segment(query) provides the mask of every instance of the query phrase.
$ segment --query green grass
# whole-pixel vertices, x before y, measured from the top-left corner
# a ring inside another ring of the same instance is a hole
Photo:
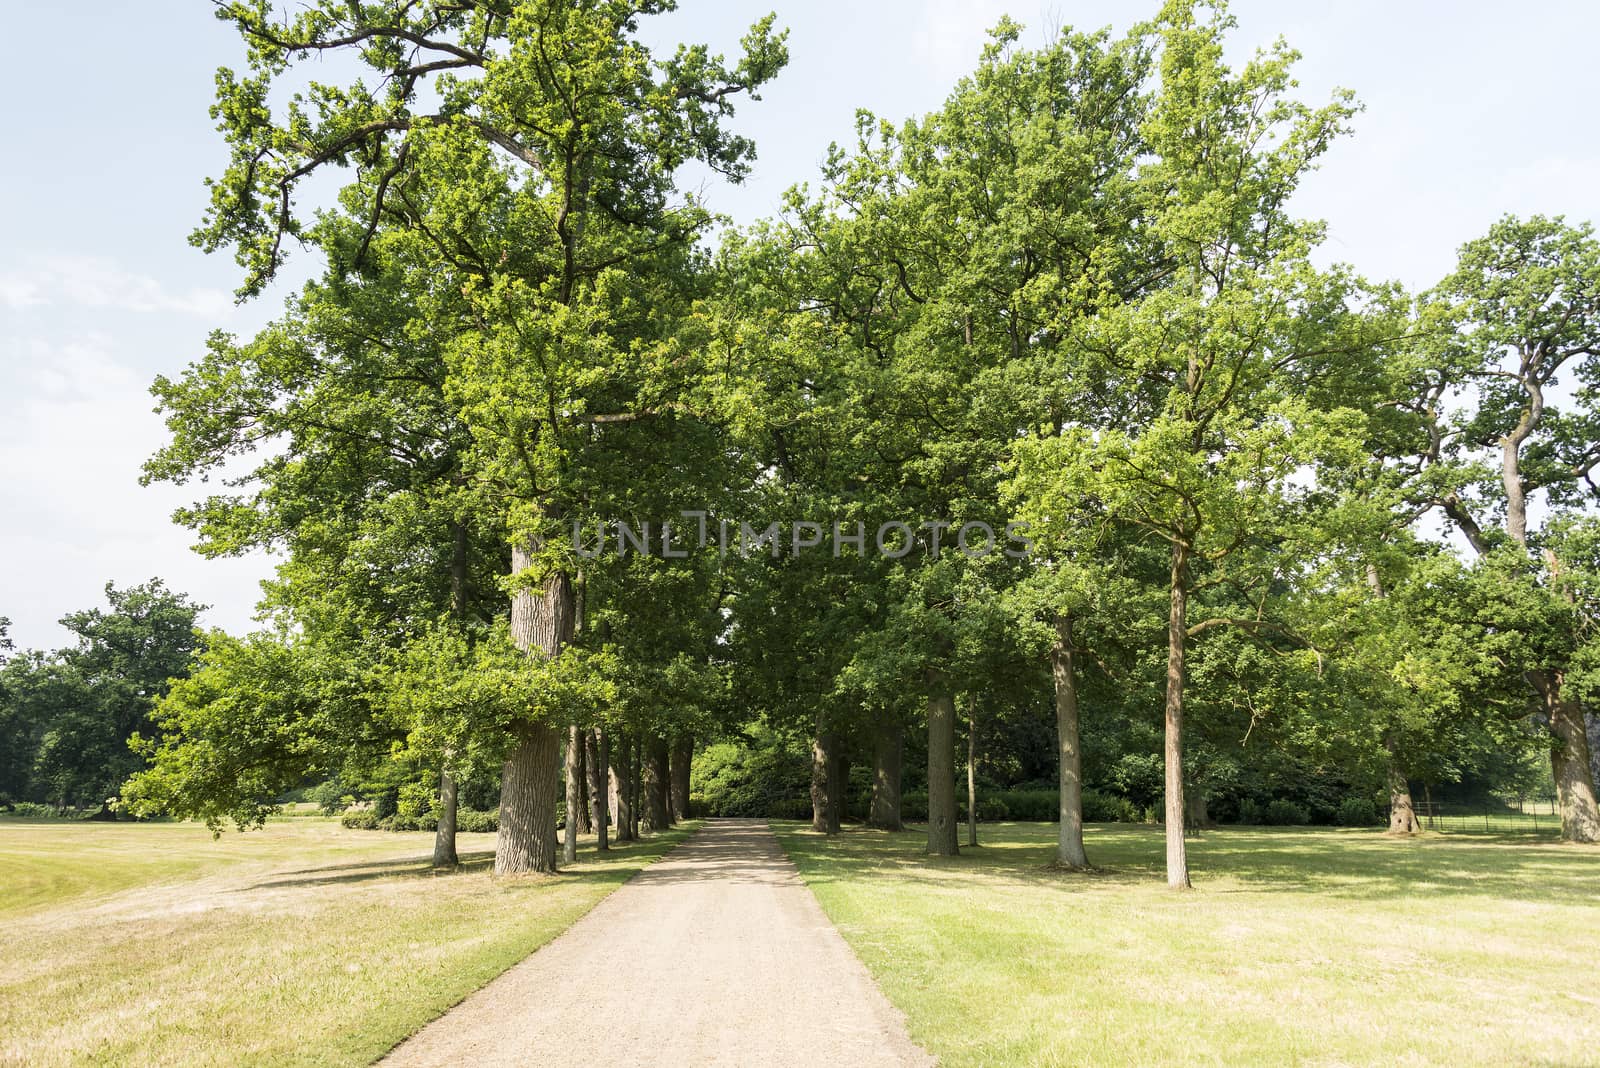
[[[432,835],[348,831],[331,820],[301,817],[217,840],[195,824],[98,824],[0,820],[0,1064],[364,1065],[556,935],[651,860],[685,837],[687,828],[613,850],[601,861],[590,847],[580,852],[580,863],[559,876],[496,880],[490,876],[493,835],[461,835],[462,869],[437,875],[428,869]]]
[[[1522,837],[1430,835],[1404,841],[1355,830],[1233,829],[1212,831],[1190,843],[1195,892],[1166,890],[1160,828],[1094,825],[1086,836],[1094,874],[1050,871],[1054,825],[986,824],[980,848],[949,859],[922,856],[923,834],[851,829],[831,841],[797,824],[773,824],[821,904],[895,1004],[906,1012],[913,1037],[948,1065],[1249,1064],[1359,1065],[1600,1064],[1600,990],[1594,979],[1600,936],[1600,850]]]

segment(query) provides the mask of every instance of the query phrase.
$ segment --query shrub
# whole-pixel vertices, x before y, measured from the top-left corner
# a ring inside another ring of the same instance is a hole
[[[1369,797],[1347,797],[1339,804],[1337,816],[1338,823],[1342,826],[1356,827],[1376,825],[1380,822],[1377,804]]]
[[[1040,822],[1050,822],[1059,819],[1058,793],[1055,789],[1035,788],[1014,788],[998,792],[994,796],[1004,804],[1008,812],[1008,818],[1019,821]],[[982,805],[980,797],[980,818],[984,818]]]
[[[1287,826],[1308,824],[1310,820],[1309,812],[1305,807],[1293,801],[1279,798],[1269,802],[1262,813],[1265,824]]]
[[[335,778],[318,785],[307,792],[307,800],[316,803],[323,815],[334,815],[344,810],[349,804],[347,791],[341,781]]]
[[[979,794],[977,801],[979,822],[996,822],[1008,819],[1010,815],[1010,808],[1001,797],[991,794],[987,795]],[[964,793],[958,793],[957,804],[957,819],[964,822],[967,818],[967,800]]]
[[[470,833],[492,833],[498,830],[498,809],[487,811],[483,811],[465,808],[460,808],[457,814],[457,828],[459,832]]]
[[[408,831],[433,831],[437,829],[437,819],[431,815],[416,815],[410,816],[398,813],[380,818],[372,806],[347,810],[341,818],[341,823],[345,828],[365,830]],[[457,831],[467,833],[492,833],[498,830],[498,810],[483,811],[460,807],[457,813]]]
[[[1141,821],[1142,814],[1139,808],[1126,798],[1086,787],[1082,792],[1083,819],[1087,822],[1111,822],[1136,823]]]
[[[1254,800],[1250,798],[1243,798],[1238,802],[1237,818],[1236,823],[1247,825],[1257,825],[1265,823],[1261,806]]]
[[[8,814],[14,816],[32,818],[51,818],[56,817],[75,818],[80,814],[73,810],[59,809],[53,805],[24,801],[17,801],[10,806]]]
[[[766,811],[751,815],[765,815],[772,818],[787,819],[810,819],[814,813],[810,797],[801,798],[789,797],[776,799],[765,805]]]

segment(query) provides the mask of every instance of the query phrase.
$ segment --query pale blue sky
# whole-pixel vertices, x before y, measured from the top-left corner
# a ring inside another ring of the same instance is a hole
[[[224,154],[207,115],[215,66],[238,62],[238,41],[203,3],[88,1],[69,5],[4,0],[10,52],[0,71],[0,414],[0,608],[20,645],[54,646],[66,638],[55,619],[97,601],[104,582],[133,583],[156,575],[214,607],[206,621],[238,630],[246,627],[267,560],[204,561],[187,550],[188,533],[167,521],[186,491],[137,486],[138,464],[162,438],[145,389],[154,373],[180,371],[214,327],[245,331],[262,322],[282,299],[281,290],[242,310],[229,303],[238,272],[227,255],[205,257],[185,241],[206,203],[202,177],[219,169]],[[1282,35],[1303,52],[1302,96],[1321,102],[1335,85],[1353,88],[1368,109],[1297,199],[1300,211],[1331,223],[1326,258],[1349,262],[1368,275],[1426,286],[1448,269],[1455,247],[1505,212],[1563,213],[1574,219],[1600,220],[1600,69],[1591,52],[1600,35],[1600,6],[1585,3],[1251,2],[1236,3],[1238,54]],[[1051,25],[1125,27],[1157,4],[926,1],[777,3],[780,22],[791,27],[791,65],[761,103],[745,104],[738,124],[761,148],[757,171],[745,188],[707,188],[711,205],[743,222],[771,213],[787,185],[813,178],[829,141],[848,138],[857,106],[897,119],[933,108],[976,59],[985,29],[1006,12],[1027,25],[1032,43]],[[773,5],[685,0],[683,9],[649,27],[652,41],[703,40],[730,52],[748,23]]]

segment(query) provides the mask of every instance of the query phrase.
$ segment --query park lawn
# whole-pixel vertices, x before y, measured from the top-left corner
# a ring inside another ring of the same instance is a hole
[[[686,836],[689,827],[612,850],[602,861],[590,846],[559,877],[491,878],[493,835],[460,835],[461,869],[448,874],[429,871],[432,835],[346,830],[331,819],[275,819],[262,831],[213,837],[196,823],[100,824],[5,820],[0,829],[0,1065],[100,1064],[183,1065],[364,1065],[558,934],[638,870]]]
[[[952,859],[924,857],[921,831],[896,834],[853,828],[830,840],[802,824],[773,822],[782,844],[826,911],[895,1005],[907,1015],[912,1036],[947,1065],[1248,1064],[1355,1065],[1600,1064],[1600,987],[1594,980],[1600,945],[1600,850],[1524,836],[1429,835],[1405,841],[1359,830],[1221,829],[1191,841],[1192,893],[1165,888],[1160,827],[1093,825],[1086,837],[1094,874],[1050,871],[1056,827],[1049,824],[986,824],[979,848]]]

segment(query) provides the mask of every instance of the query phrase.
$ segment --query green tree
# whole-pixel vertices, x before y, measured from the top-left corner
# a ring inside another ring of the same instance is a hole
[[[209,248],[232,245],[247,273],[243,292],[256,293],[280,266],[284,240],[307,235],[293,199],[300,182],[326,166],[356,164],[359,177],[342,198],[347,214],[366,221],[362,239],[334,264],[359,264],[372,234],[389,225],[428,247],[441,301],[467,300],[476,329],[450,340],[447,391],[473,436],[472,472],[499,492],[498,510],[511,533],[511,633],[528,652],[555,659],[570,642],[577,621],[572,562],[560,526],[583,511],[600,456],[618,442],[606,427],[675,409],[695,368],[674,341],[705,212],[672,203],[674,173],[692,159],[737,179],[747,167],[753,148],[722,125],[739,93],[754,93],[787,59],[770,17],[751,29],[741,61],[730,67],[697,45],[658,61],[637,38],[638,19],[673,6],[593,0],[574,5],[535,0],[510,5],[472,3],[436,9],[389,2],[357,10],[326,0],[287,20],[274,20],[266,3],[224,5],[218,15],[235,22],[250,47],[250,75],[220,74],[217,113],[234,155],[197,240]],[[497,871],[554,870],[558,727],[531,717],[512,725],[513,744],[503,771]],[[318,84],[278,115],[269,107],[271,89],[291,66],[309,56],[346,53],[380,77],[382,89]]]
[[[1286,99],[1294,54],[1280,44],[1232,72],[1223,60],[1223,41],[1232,21],[1221,14],[1202,24],[1187,5],[1169,5],[1160,21],[1159,90],[1143,130],[1150,158],[1138,171],[1145,237],[1156,260],[1174,265],[1165,285],[1104,310],[1089,324],[1083,346],[1098,357],[1082,373],[1121,389],[1129,399],[1120,426],[1047,426],[1015,447],[1017,488],[1024,496],[1047,497],[1066,508],[1075,497],[1167,544],[1169,553],[1164,765],[1168,883],[1186,889],[1183,716],[1189,641],[1222,625],[1282,636],[1284,629],[1266,614],[1268,595],[1319,549],[1317,493],[1304,474],[1319,465],[1350,463],[1363,441],[1359,370],[1372,350],[1365,319],[1354,311],[1362,292],[1347,274],[1316,270],[1307,259],[1321,229],[1290,218],[1283,203],[1351,114],[1345,99],[1315,110]],[[1226,583],[1257,608],[1245,618],[1208,612],[1193,621],[1190,603],[1199,590]],[[1092,553],[1091,541],[1064,550]]]
[[[1565,839],[1600,841],[1600,823],[1581,702],[1569,692],[1567,677],[1586,630],[1559,552],[1560,537],[1546,536],[1529,505],[1541,500],[1556,519],[1580,512],[1595,499],[1591,472],[1600,460],[1600,438],[1589,406],[1600,383],[1600,244],[1589,227],[1537,216],[1526,220],[1504,218],[1485,236],[1462,247],[1458,268],[1423,299],[1422,321],[1427,333],[1424,376],[1406,402],[1419,418],[1421,433],[1412,450],[1423,506],[1440,508],[1476,553],[1487,590],[1496,590],[1501,613],[1491,626],[1520,633],[1524,641],[1517,662],[1552,739],[1551,758]],[[1569,410],[1560,403],[1563,389],[1575,400]]]

